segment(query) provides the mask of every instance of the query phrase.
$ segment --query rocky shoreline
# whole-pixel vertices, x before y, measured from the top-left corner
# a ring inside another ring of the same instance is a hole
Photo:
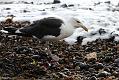
[[[44,42],[37,39],[34,39],[30,37],[13,36],[6,34],[0,33],[0,79],[7,80],[5,79],[16,80],[32,79],[47,80],[119,80],[119,42],[115,41],[114,40],[114,36],[109,39],[103,39],[105,40],[97,39],[98,40],[92,42],[88,42],[87,45],[81,45],[80,41],[73,45],[70,45],[63,41],[44,41]],[[2,27],[11,26],[16,27],[18,28],[22,26],[26,26],[30,24],[30,23],[26,21],[27,22],[17,22],[9,24],[4,22],[1,22],[0,26],[0,30]]]

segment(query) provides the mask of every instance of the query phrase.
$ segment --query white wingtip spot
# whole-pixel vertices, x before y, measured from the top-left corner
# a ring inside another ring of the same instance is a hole
[[[10,33],[8,31],[4,30],[0,30],[2,33]]]
[[[14,32],[16,33],[22,33],[19,29]]]

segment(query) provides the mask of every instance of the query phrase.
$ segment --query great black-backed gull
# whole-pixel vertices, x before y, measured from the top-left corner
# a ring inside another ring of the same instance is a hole
[[[0,31],[6,32],[6,30],[8,34],[23,36],[33,36],[40,39],[47,40],[60,40],[70,36],[73,34],[74,30],[80,27],[84,29],[85,31],[89,31],[88,30],[77,18],[70,18],[69,20],[65,20],[55,17],[47,17],[36,21],[32,24],[29,26],[22,28],[18,29],[11,27],[13,28],[7,27],[6,27],[2,30]]]

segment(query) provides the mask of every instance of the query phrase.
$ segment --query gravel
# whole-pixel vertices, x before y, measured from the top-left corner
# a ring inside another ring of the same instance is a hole
[[[8,79],[12,80],[25,79],[30,79],[49,80],[119,80],[119,42],[115,41],[112,38],[108,39],[98,39],[92,42],[88,42],[87,45],[81,45],[81,44],[80,40],[84,39],[81,37],[77,38],[79,39],[77,43],[73,45],[68,44],[64,41],[47,41],[43,42],[38,39],[35,39],[31,37],[12,36],[8,34],[0,33],[0,79]],[[3,27],[11,25],[12,26],[18,28],[22,26],[25,26],[31,24],[27,21],[25,22],[14,22],[10,24],[6,24],[5,22],[1,22],[0,25],[0,29]],[[93,51],[96,55],[96,59],[87,60],[86,57],[87,54],[93,53]],[[106,31],[100,30],[101,31],[105,32]]]

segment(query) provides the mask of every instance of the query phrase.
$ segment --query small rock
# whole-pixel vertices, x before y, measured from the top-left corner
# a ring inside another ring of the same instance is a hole
[[[80,70],[80,68],[81,67],[77,66],[76,65],[75,70],[79,71],[77,70]]]
[[[31,49],[26,47],[17,47],[13,49],[15,50],[17,54],[26,54],[27,52],[27,54],[31,52]]]
[[[67,75],[63,74],[65,73],[59,72],[57,74],[60,78],[67,77]]]
[[[105,66],[104,71],[110,72],[112,70],[108,67],[106,67]]]
[[[100,5],[102,3],[100,2],[96,3],[94,3],[94,6]]]
[[[33,74],[39,75],[43,75],[44,76],[47,72],[39,68],[35,68],[30,72]]]
[[[73,7],[75,5],[73,4],[69,4],[68,7]]]
[[[115,45],[117,46],[112,46],[117,49],[118,52],[119,50],[119,44]]]
[[[85,37],[81,36],[79,36],[77,37],[77,41],[80,45]]]
[[[115,77],[119,77],[119,72],[115,71],[111,74],[114,75]]]
[[[53,54],[50,55],[53,60],[55,61],[59,61],[60,59],[57,55]]]
[[[4,10],[11,10],[11,8],[7,8]]]
[[[63,5],[60,6],[64,8],[68,7],[67,4],[63,4]]]
[[[89,8],[89,10],[94,10],[91,8]]]
[[[69,69],[65,68],[64,67],[64,72],[69,72]]]
[[[84,69],[86,70],[89,69],[90,66],[88,64],[81,62],[76,62],[76,64],[75,65],[80,67],[81,70]]]
[[[105,66],[101,63],[97,63],[92,66],[97,70],[105,68],[103,67]]]
[[[95,52],[91,53],[90,53],[85,56],[85,57],[88,61],[93,60],[95,60],[93,59],[97,60],[97,53]]]
[[[61,3],[60,2],[60,0],[54,0],[53,4]]]
[[[107,1],[104,3],[111,4],[111,1]]]
[[[39,61],[40,60],[40,56],[38,55],[34,55],[33,54],[32,59]]]
[[[110,36],[109,39],[107,39],[108,42],[112,42],[115,41],[115,36]]]
[[[119,58],[116,58],[118,59],[114,59],[116,60],[114,61],[119,68]]]
[[[22,11],[25,13],[29,12],[31,11],[25,10]]]
[[[77,75],[73,75],[74,80],[81,80],[81,77],[78,73]]]
[[[93,76],[88,80],[96,80],[98,79],[94,76]]]
[[[90,35],[91,36],[97,35],[97,33],[95,32],[91,32]]]
[[[92,47],[90,46],[91,47],[86,47],[85,50],[86,52],[90,52],[93,51]],[[87,44],[91,45],[88,43],[87,43]]]
[[[113,77],[108,77],[104,80],[113,80]]]
[[[96,72],[95,71],[95,69],[93,68],[89,68],[89,71],[92,73]]]
[[[99,31],[100,36],[101,35],[106,33],[105,29],[100,28]]]
[[[103,72],[99,72],[97,75],[97,77],[106,77],[111,75],[112,74],[106,71],[101,71]]]
[[[5,23],[9,25],[12,23],[13,23],[13,18],[16,16],[12,15],[8,15],[6,18]]]
[[[113,57],[111,56],[106,56],[104,59],[104,61],[108,63],[113,60]]]
[[[55,80],[59,79],[59,77],[56,73],[52,73],[54,79],[57,79]]]

